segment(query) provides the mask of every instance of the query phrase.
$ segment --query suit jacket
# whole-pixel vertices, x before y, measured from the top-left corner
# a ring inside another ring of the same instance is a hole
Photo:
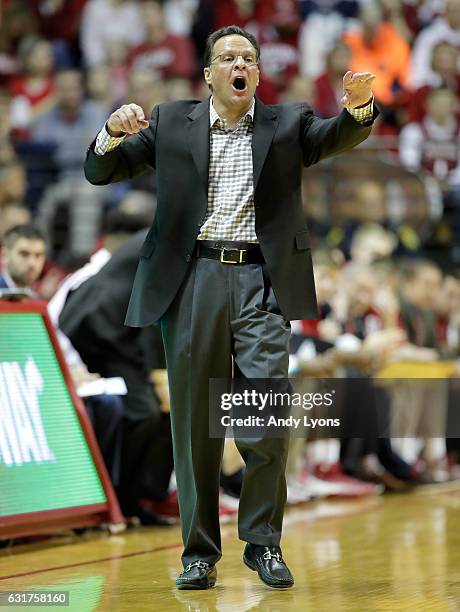
[[[154,109],[149,128],[127,139],[117,148],[103,156],[94,154],[94,142],[89,149],[85,165],[85,175],[92,184],[99,185],[129,179],[151,168],[157,169],[157,211],[155,219],[140,252],[140,258],[126,320],[127,325],[142,326],[159,320],[172,302],[191,262],[195,242],[206,213],[209,163],[209,99],[203,102],[183,101],[161,104]],[[327,157],[350,149],[365,139],[371,131],[372,120],[365,126],[359,123],[346,111],[331,119],[320,119],[314,116],[311,107],[303,102],[266,106],[256,99],[252,145],[255,218],[256,232],[280,309],[286,319],[317,318],[317,312],[309,234],[302,207],[301,194],[302,165],[309,166]]]
[[[69,294],[59,318],[59,327],[71,341],[90,371],[99,372],[103,377],[124,376],[128,389],[128,395],[124,399],[126,417],[134,419],[140,419],[159,411],[159,404],[149,380],[149,371],[153,368],[165,368],[165,364],[162,341],[158,328],[136,329],[124,326],[124,319],[129,300],[138,260],[138,253],[147,233],[146,229],[133,235],[98,272]]]
[[[9,287],[2,273],[0,273],[0,289],[6,289]]]

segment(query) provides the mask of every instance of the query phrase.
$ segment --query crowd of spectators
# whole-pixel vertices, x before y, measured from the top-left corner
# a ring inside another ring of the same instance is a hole
[[[126,102],[139,103],[148,117],[156,103],[187,98],[202,99],[209,95],[202,76],[204,43],[210,31],[234,23],[256,34],[261,46],[259,98],[267,104],[291,101],[309,101],[319,117],[330,117],[341,111],[342,77],[347,70],[373,72],[376,76],[374,94],[380,113],[371,138],[354,152],[306,171],[303,198],[317,260],[317,284],[321,306],[318,320],[294,324],[293,364],[311,377],[355,371],[370,378],[391,361],[407,359],[429,362],[460,357],[460,54],[460,0],[0,0],[0,239],[12,226],[34,222],[42,229],[49,250],[39,290],[44,299],[50,299],[65,275],[83,266],[101,244],[102,219],[111,211],[127,204],[131,193],[155,199],[155,176],[150,172],[128,183],[94,188],[83,179],[85,152],[113,109]],[[364,461],[374,450],[382,468],[398,480],[436,479],[446,469],[447,445],[436,424],[431,422],[423,437],[428,471],[414,470],[422,454],[400,443],[401,458],[410,470],[395,469],[390,448],[369,447],[351,455],[344,445],[342,463],[353,476],[369,475],[369,464]],[[457,393],[453,385],[439,400],[444,416]],[[402,388],[390,392],[392,411],[405,396]]]
[[[204,43],[210,31],[232,22],[256,33],[261,45],[261,76],[258,95],[264,103],[309,100],[318,116],[329,117],[341,111],[342,75],[349,69],[375,72],[375,100],[382,112],[367,146],[390,155],[403,172],[415,173],[424,180],[426,192],[437,193],[441,202],[436,215],[426,214],[428,228],[418,240],[421,247],[441,240],[448,262],[460,262],[460,219],[458,94],[459,90],[460,3],[454,0],[205,0],[2,0],[0,31],[0,108],[3,112],[0,139],[0,209],[4,217],[23,220],[27,213],[37,219],[51,241],[53,263],[67,271],[81,265],[95,249],[103,211],[117,204],[131,187],[155,193],[154,176],[149,174],[129,186],[115,186],[95,191],[83,181],[82,165],[86,149],[112,110],[126,101],[140,103],[148,116],[155,105],[164,101],[187,98],[204,99],[209,94],[202,77]]]

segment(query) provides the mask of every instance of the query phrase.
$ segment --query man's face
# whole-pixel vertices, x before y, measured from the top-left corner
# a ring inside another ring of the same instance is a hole
[[[29,287],[38,279],[42,271],[45,260],[45,244],[42,240],[38,239],[18,238],[11,248],[4,246],[2,252],[2,261],[3,267],[18,287]]]
[[[415,285],[417,306],[423,309],[432,309],[436,307],[436,303],[440,293],[442,285],[442,274],[436,267],[427,265],[422,267],[419,271],[414,280]]]
[[[75,71],[69,71],[64,72],[57,77],[56,82],[57,97],[58,97],[61,108],[74,110],[80,106],[83,95],[81,76]]]
[[[213,97],[227,108],[247,108],[250,104],[259,81],[259,71],[256,50],[245,37],[238,35],[231,35],[220,38],[214,45],[210,66],[204,69],[204,73],[207,84],[212,86]]]

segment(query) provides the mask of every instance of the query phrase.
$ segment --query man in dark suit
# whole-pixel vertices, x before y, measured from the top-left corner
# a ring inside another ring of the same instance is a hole
[[[206,47],[204,77],[213,95],[204,102],[184,101],[162,104],[155,108],[149,123],[138,105],[128,103],[113,113],[89,150],[85,168],[86,178],[95,185],[128,179],[153,167],[157,172],[157,214],[142,248],[127,317],[128,325],[141,326],[160,321],[169,375],[174,454],[184,546],[182,558],[184,571],[176,581],[179,588],[202,589],[213,586],[216,579],[215,565],[221,555],[218,507],[219,475],[223,440],[209,437],[209,379],[230,378],[232,369],[246,379],[287,378],[290,320],[317,316],[310,245],[301,202],[301,168],[353,147],[369,135],[373,120],[372,73],[347,73],[344,77],[344,111],[337,117],[325,121],[314,117],[310,107],[305,103],[265,106],[254,96],[259,80],[259,43],[249,32],[231,25],[210,35]],[[235,440],[247,466],[239,506],[239,537],[247,542],[242,560],[269,586],[280,588],[292,587],[293,579],[279,548],[286,493],[285,468],[288,438],[243,438]]]
[[[163,347],[158,327],[150,326],[142,329],[124,326],[123,323],[137,265],[139,251],[148,230],[140,230],[124,242],[101,269],[68,295],[59,317],[59,327],[69,339],[90,371],[107,378],[121,376],[126,383],[127,393],[123,398],[123,440],[120,458],[120,476],[116,489],[123,513],[127,516],[138,516],[144,524],[158,522],[159,518],[150,514],[138,504],[141,496],[161,502],[166,498],[173,465],[169,417],[161,412],[159,399],[150,379],[152,370],[165,368]],[[130,215],[118,215],[126,225]],[[116,236],[115,228],[110,231],[111,237]]]

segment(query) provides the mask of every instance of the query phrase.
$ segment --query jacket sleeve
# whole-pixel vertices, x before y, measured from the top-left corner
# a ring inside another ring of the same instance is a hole
[[[125,139],[118,147],[103,155],[96,155],[94,149],[96,138],[88,149],[84,167],[85,177],[92,185],[104,185],[131,179],[155,167],[155,145],[159,114],[159,107],[157,106],[152,113],[149,127],[136,134]]]
[[[341,153],[354,147],[366,139],[370,134],[373,122],[379,113],[374,103],[374,113],[372,119],[365,123],[361,123],[355,120],[351,114],[345,109],[337,116],[329,119],[322,119],[315,116],[309,105],[303,105],[301,113],[301,141],[303,160],[303,164],[307,167],[331,156]]]

